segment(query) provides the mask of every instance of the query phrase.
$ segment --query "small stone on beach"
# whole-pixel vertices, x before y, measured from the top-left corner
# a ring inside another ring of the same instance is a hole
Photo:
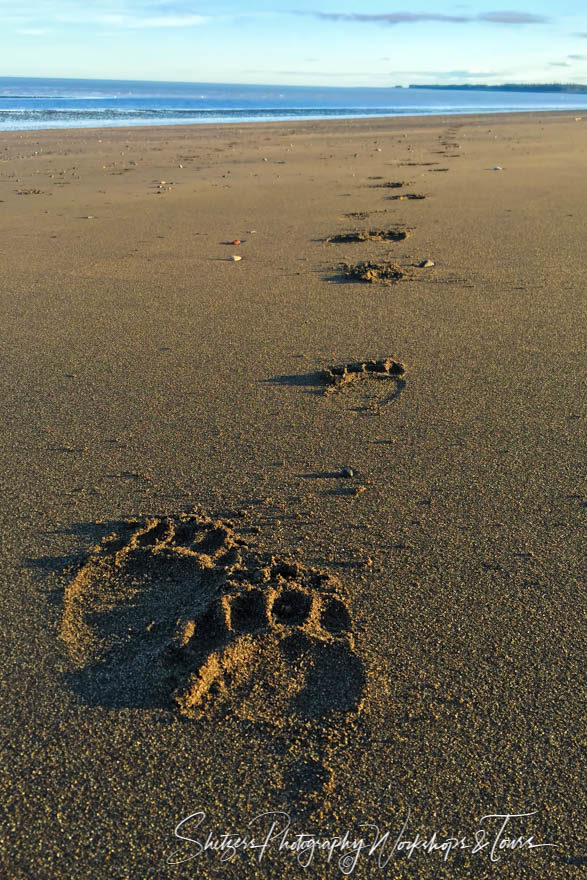
[[[421,261],[418,265],[419,268],[427,268],[435,266],[435,264],[432,260],[428,259]]]
[[[242,260],[242,256],[238,255],[231,255],[230,260],[236,262]]]
[[[344,466],[346,467],[342,467],[340,472],[340,476],[344,478],[351,478],[355,476],[355,472],[353,468],[352,467]]]

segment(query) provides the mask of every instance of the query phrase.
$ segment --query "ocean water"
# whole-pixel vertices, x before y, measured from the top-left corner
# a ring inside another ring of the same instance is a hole
[[[587,94],[458,91],[429,89],[309,87],[150,82],[135,81],[17,78],[0,78],[0,130],[50,129],[285,120],[525,111],[548,110],[587,110]]]

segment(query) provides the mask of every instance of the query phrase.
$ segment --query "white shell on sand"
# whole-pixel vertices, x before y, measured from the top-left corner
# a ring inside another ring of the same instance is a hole
[[[242,260],[242,256],[238,255],[231,255],[230,260],[235,262],[238,261]]]

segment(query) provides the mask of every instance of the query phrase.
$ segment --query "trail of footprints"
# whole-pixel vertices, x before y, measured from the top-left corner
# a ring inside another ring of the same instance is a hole
[[[326,786],[331,775],[322,750],[308,755],[309,734],[298,734],[310,720],[317,743],[361,712],[366,686],[365,667],[357,654],[347,596],[340,582],[331,574],[302,566],[298,561],[276,559],[259,551],[227,521],[215,520],[200,512],[126,521],[89,552],[65,586],[61,635],[73,662],[70,684],[90,705],[171,708],[190,721],[212,717],[228,704],[233,715],[289,731],[288,748],[295,746],[288,785],[293,798],[312,797]],[[395,389],[385,399],[395,399],[404,387],[405,365],[390,358],[355,362],[329,368],[320,375],[327,394],[362,386],[364,381],[393,380]],[[330,242],[405,240],[409,232],[393,229],[331,236]],[[363,263],[355,270],[385,274],[385,265]],[[383,188],[400,188],[406,184],[395,181],[373,184]],[[422,199],[422,195],[407,192],[391,199]]]
[[[394,284],[407,277],[407,272],[395,262],[389,261],[378,263],[370,261],[363,261],[356,264],[343,263],[340,267],[344,277],[350,280],[371,283]],[[369,230],[335,234],[326,238],[326,243],[343,244],[392,241],[396,242],[405,240],[411,234],[409,229],[392,228],[385,230]],[[368,180],[378,182],[368,184],[371,188],[400,189],[412,183],[404,181],[385,181],[381,175],[370,175]],[[412,192],[403,192],[385,197],[391,201],[418,201],[426,198],[425,194]],[[458,142],[443,140],[444,137],[456,135],[456,131],[452,128],[444,135],[438,136],[443,148],[460,149]],[[437,166],[438,162],[406,161],[397,163],[401,166]],[[352,212],[345,215],[350,218],[367,219],[370,212]],[[418,268],[426,268],[434,263],[424,260],[417,264]],[[426,170],[436,172],[446,172],[450,169],[434,167]],[[444,155],[459,158],[460,154],[449,154],[444,150],[438,151]]]
[[[396,262],[390,261],[378,262],[362,261],[356,264],[342,263],[340,268],[344,277],[353,281],[372,283],[394,284],[406,277],[406,273]],[[381,230],[374,229],[335,234],[324,239],[327,243],[338,244],[346,244],[372,242],[397,242],[404,241],[410,236],[410,230],[405,228],[389,228]],[[373,188],[398,189],[407,185],[405,181],[384,181],[368,185]],[[413,193],[403,193],[394,196],[386,197],[391,200],[420,200],[425,198],[423,194]],[[349,213],[345,216],[365,219],[370,215],[366,212]],[[383,181],[381,176],[370,176],[370,180]]]

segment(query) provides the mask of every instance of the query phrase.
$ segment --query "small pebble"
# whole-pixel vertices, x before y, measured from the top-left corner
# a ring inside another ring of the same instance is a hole
[[[341,467],[340,475],[341,477],[346,478],[352,478],[355,474],[355,470],[351,467],[346,466],[342,468]]]
[[[236,239],[232,241],[233,246],[234,245],[240,245],[242,240]]]
[[[419,268],[427,268],[435,266],[435,264],[432,260],[428,259],[421,261],[418,265]]]
[[[497,166],[493,166],[492,170],[497,171],[501,171],[503,170],[502,166],[496,165]]]
[[[230,258],[230,260],[235,262],[238,261],[242,260],[242,256],[238,255],[232,255]]]

